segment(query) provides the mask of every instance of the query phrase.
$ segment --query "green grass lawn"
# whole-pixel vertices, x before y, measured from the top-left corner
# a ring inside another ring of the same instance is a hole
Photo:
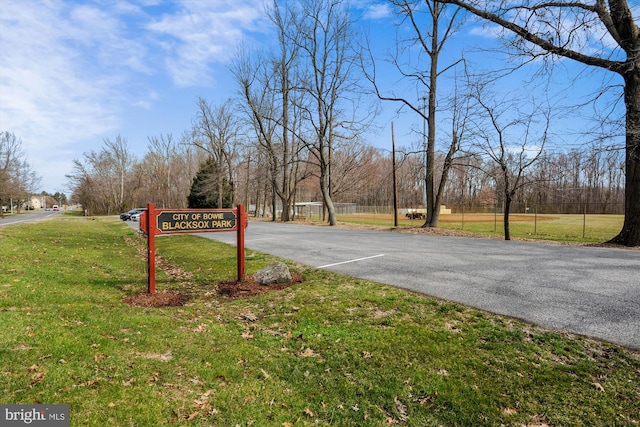
[[[180,291],[190,296],[189,303],[181,307],[152,308],[132,307],[122,302],[123,297],[146,290],[145,242],[117,218],[81,218],[66,214],[47,221],[0,228],[0,403],[47,403],[70,404],[72,426],[114,425],[257,426],[439,426],[634,426],[640,423],[640,353],[612,345],[553,331],[402,290],[291,264],[290,268],[305,275],[306,281],[289,288],[245,299],[229,299],[217,296],[215,284],[235,276],[235,248],[189,235],[157,238],[158,254],[188,274],[178,278],[158,270],[158,289]],[[249,275],[275,259],[271,256],[247,251],[247,271]]]

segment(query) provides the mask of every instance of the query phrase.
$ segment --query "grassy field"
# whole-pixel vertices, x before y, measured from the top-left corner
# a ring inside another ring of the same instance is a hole
[[[615,237],[622,227],[624,218],[622,215],[579,215],[557,214],[553,215],[515,214],[510,216],[510,229],[512,238],[519,238],[573,242],[583,242],[588,243],[603,242]],[[444,229],[464,231],[474,233],[498,236],[504,236],[502,215],[488,214],[447,214],[440,216],[439,227]],[[393,226],[393,218],[391,214],[357,214],[339,216],[337,220],[348,223],[355,223],[389,227]],[[417,219],[411,220],[400,215],[398,227],[420,227],[425,221]]]
[[[0,403],[57,403],[70,405],[72,426],[237,426],[502,426],[637,426],[640,421],[640,353],[620,347],[539,327],[390,287],[290,264],[292,269],[306,276],[303,284],[245,299],[227,299],[216,294],[216,283],[235,277],[235,248],[193,236],[172,236],[157,239],[158,253],[170,263],[165,272],[158,270],[158,290],[172,290],[188,296],[190,301],[182,307],[146,308],[123,304],[123,298],[146,290],[145,241],[116,218],[85,218],[63,215],[49,221],[0,228]],[[266,254],[247,252],[247,268],[249,275],[275,259]]]

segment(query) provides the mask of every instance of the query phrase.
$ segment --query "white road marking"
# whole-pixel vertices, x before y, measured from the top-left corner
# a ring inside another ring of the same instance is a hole
[[[384,256],[384,254],[377,254],[379,255],[374,255],[372,256],[355,259],[331,264],[329,264],[317,267],[318,268],[320,269],[349,263],[357,262],[370,259]]]

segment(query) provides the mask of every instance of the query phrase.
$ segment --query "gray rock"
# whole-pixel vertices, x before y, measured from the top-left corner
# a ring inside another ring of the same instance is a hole
[[[279,262],[275,262],[268,265],[254,274],[255,280],[262,285],[269,285],[273,284],[286,283],[291,281],[292,279],[290,272],[286,264]]]

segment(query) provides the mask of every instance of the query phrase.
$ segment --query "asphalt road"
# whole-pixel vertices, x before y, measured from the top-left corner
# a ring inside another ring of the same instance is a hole
[[[512,241],[410,234],[300,225],[288,223],[250,222],[246,231],[245,244],[247,248],[271,254],[310,266],[407,289],[495,313],[511,316],[548,328],[561,330],[596,338],[640,350],[640,251],[607,248],[572,246]],[[235,245],[236,232],[202,233],[203,237],[219,240]]]
[[[29,211],[16,215],[6,215],[0,218],[0,227],[8,225],[21,223],[26,222],[30,222],[38,220],[45,219],[60,213],[60,211]]]

